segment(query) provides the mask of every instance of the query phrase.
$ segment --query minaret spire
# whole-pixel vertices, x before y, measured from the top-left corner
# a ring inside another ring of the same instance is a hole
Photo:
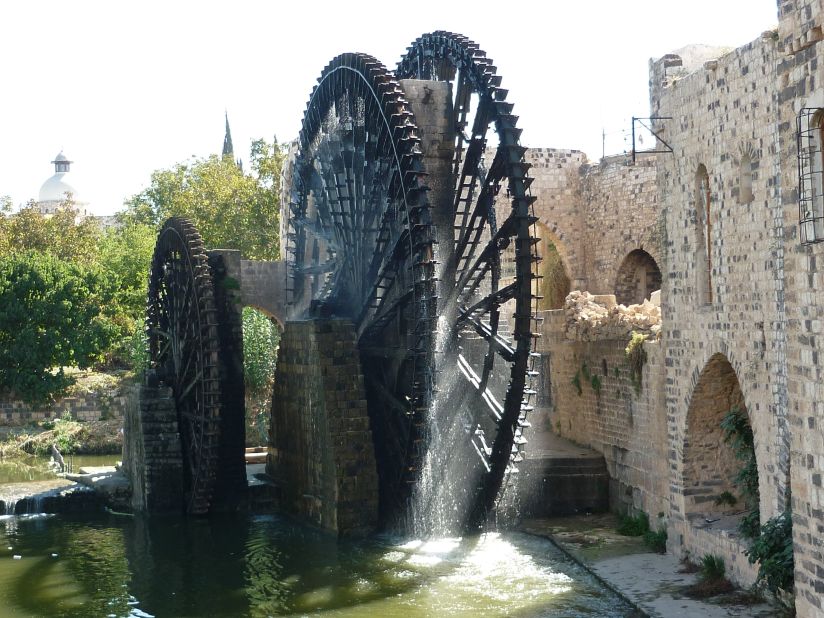
[[[228,157],[234,160],[234,156],[232,140],[229,122],[228,117],[228,113],[229,112],[225,111],[225,134],[222,153],[222,157]]]

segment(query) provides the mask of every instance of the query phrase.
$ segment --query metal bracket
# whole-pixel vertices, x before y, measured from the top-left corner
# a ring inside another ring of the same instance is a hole
[[[657,133],[643,121],[672,120],[672,117],[661,117],[657,116],[651,117],[636,117],[632,116],[632,160],[634,164],[636,161],[636,123],[647,129],[666,149],[660,150],[660,149],[644,151],[646,153],[673,153],[673,148]]]

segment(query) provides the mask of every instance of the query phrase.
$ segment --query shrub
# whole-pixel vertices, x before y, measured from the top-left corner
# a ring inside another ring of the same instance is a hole
[[[667,532],[665,527],[661,527],[657,532],[648,531],[643,534],[645,544],[657,553],[666,553],[666,545],[668,537]]]
[[[644,535],[650,531],[649,519],[646,513],[642,512],[635,517],[626,515],[620,517],[617,532],[624,536],[636,537]]]
[[[87,368],[102,360],[106,351],[120,331],[110,316],[116,283],[98,268],[71,263],[48,254],[29,253],[0,257],[0,342],[0,389],[12,392],[29,403],[44,403],[64,393],[74,380],[62,368],[73,366]]]
[[[726,570],[724,560],[720,556],[709,554],[705,554],[701,560],[700,571],[700,578],[705,581],[712,581],[724,579]]]
[[[735,506],[738,500],[732,493],[728,491],[724,491],[715,498],[714,503],[717,506],[727,505],[731,506]]]
[[[745,552],[750,563],[759,562],[758,583],[762,584],[771,592],[777,595],[779,590],[791,591],[794,584],[794,565],[792,531],[792,515],[789,509],[779,515],[768,520],[761,528],[760,535],[752,541],[749,549]]]

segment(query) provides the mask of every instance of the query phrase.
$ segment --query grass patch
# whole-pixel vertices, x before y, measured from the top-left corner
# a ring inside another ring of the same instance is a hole
[[[643,538],[646,545],[651,549],[657,553],[663,554],[666,553],[666,546],[668,535],[665,527],[661,527],[657,532],[650,530],[643,534]]]
[[[621,536],[638,537],[650,532],[649,519],[646,513],[641,512],[639,515],[635,516],[622,515],[619,519],[619,523],[616,530]]]
[[[686,594],[692,598],[700,599],[717,596],[723,594],[727,594],[735,590],[734,585],[725,577],[726,569],[724,560],[718,555],[707,554],[702,557],[700,567],[698,565],[699,581],[685,589]]]

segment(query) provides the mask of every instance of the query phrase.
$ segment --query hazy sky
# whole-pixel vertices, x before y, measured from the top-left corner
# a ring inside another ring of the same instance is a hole
[[[593,159],[600,157],[602,127],[612,136],[606,154],[624,150],[620,132],[629,128],[630,117],[648,115],[648,60],[690,43],[740,46],[777,24],[775,0],[587,0],[567,1],[487,0],[341,1],[181,1],[1,0],[0,19],[0,195],[11,195],[16,205],[37,196],[41,183],[54,172],[50,162],[61,148],[74,162],[71,178],[80,195],[100,214],[118,211],[124,199],[147,186],[152,171],[195,156],[218,153],[223,143],[223,110],[228,109],[236,155],[247,160],[250,141],[255,138],[290,140],[296,136],[309,92],[324,66],[336,55],[350,50],[371,53],[392,69],[409,43],[422,33],[440,29],[457,31],[475,40],[494,59],[520,120],[524,145],[582,149]]]

